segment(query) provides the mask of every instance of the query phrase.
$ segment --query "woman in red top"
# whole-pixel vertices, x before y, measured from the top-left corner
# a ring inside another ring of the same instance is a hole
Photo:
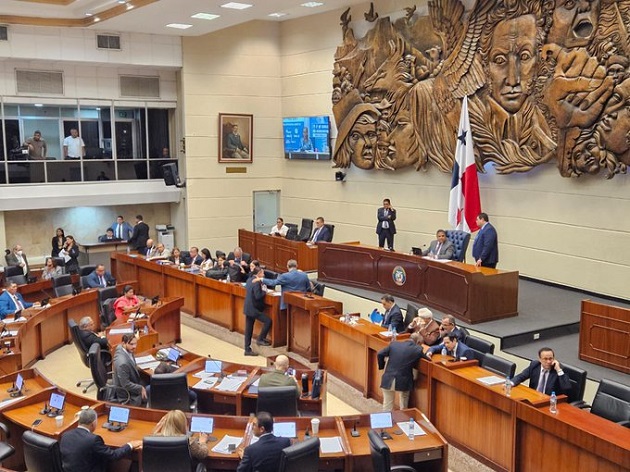
[[[117,319],[121,319],[126,315],[138,309],[140,303],[137,297],[135,296],[133,287],[130,285],[126,285],[123,290],[123,295],[117,299],[114,303],[115,315]]]

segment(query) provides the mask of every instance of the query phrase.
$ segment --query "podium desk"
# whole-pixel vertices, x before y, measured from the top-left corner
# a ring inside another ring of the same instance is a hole
[[[239,241],[239,245],[245,252],[250,254],[269,269],[278,272],[287,272],[287,261],[293,259],[297,261],[299,269],[306,271],[314,271],[318,270],[318,252],[316,246],[308,246],[305,242],[288,240],[281,237],[239,229],[238,233]]]
[[[418,409],[392,411],[394,428],[387,429],[393,439],[386,442],[391,451],[392,466],[402,464],[412,464],[418,470],[433,472],[448,472],[448,444],[439,432]],[[363,414],[338,418],[351,453],[349,457],[347,471],[370,470],[372,466],[368,434],[370,427],[370,415]],[[417,431],[415,437],[412,442],[405,434],[400,434],[400,430],[395,423],[408,422],[411,417],[415,420],[426,434],[420,436]],[[352,432],[355,428],[359,433],[360,437],[352,437]]]
[[[589,300],[583,300],[581,304],[581,310],[579,344],[579,356],[582,360],[630,374],[630,309],[597,303]]]
[[[288,333],[288,351],[296,353],[309,360],[309,362],[317,362],[319,358],[319,313],[324,310],[333,315],[338,315],[342,313],[343,309],[343,305],[341,302],[330,300],[320,296],[308,293],[294,292],[285,292],[284,298],[287,309]]]
[[[454,315],[458,318],[472,324],[514,316],[518,315],[518,272],[485,268],[453,261],[442,262],[427,258],[385,250],[359,244],[340,244],[327,243],[319,245],[319,279],[324,282],[336,283],[403,297]]]
[[[112,251],[117,252],[125,252],[128,248],[128,242],[125,240],[118,240],[112,241],[79,244],[79,248],[84,250],[80,256],[82,266],[86,264],[92,265],[102,264],[107,267],[110,259],[109,255]]]

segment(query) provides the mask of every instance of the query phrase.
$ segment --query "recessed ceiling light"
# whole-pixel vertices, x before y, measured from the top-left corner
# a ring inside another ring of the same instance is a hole
[[[318,7],[323,5],[325,4],[321,2],[311,1],[312,2],[307,2],[300,5],[304,7],[313,8]]]
[[[213,14],[209,13],[198,13],[196,14],[191,16],[191,18],[201,19],[208,20],[213,20],[220,17],[220,15]]]
[[[86,17],[92,17],[93,15],[93,13],[87,12],[85,14]]]
[[[231,2],[221,5],[222,8],[227,8],[239,10],[243,10],[251,7],[254,5],[249,4],[234,2]]]
[[[168,27],[178,29],[187,29],[193,26],[194,25],[189,24],[171,23],[172,24],[167,24],[166,27]]]
[[[95,22],[99,22],[100,20],[100,18],[96,16],[94,18],[93,16],[93,21]]]
[[[39,103],[34,104],[35,107],[43,107],[43,104]]]
[[[287,13],[276,12],[268,15],[268,16],[278,18],[282,17],[287,15]]]

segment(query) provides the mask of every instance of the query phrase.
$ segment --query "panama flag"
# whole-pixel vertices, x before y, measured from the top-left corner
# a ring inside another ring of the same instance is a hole
[[[476,218],[481,211],[481,207],[477,171],[474,154],[473,143],[468,111],[468,101],[465,95],[462,105],[451,184],[449,204],[449,222],[454,229],[460,230],[470,233],[477,230]]]

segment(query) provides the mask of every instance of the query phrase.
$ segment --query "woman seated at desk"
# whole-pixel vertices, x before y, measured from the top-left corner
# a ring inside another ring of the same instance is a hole
[[[188,433],[188,422],[185,414],[180,410],[172,410],[162,417],[156,426],[153,431],[153,435],[158,436],[186,436]],[[190,437],[189,439],[191,456],[196,460],[203,461],[208,456],[208,449],[206,444],[208,437],[206,433],[200,433],[197,437]]]
[[[135,296],[134,289],[131,285],[126,285],[123,290],[123,295],[117,299],[114,303],[115,315],[117,319],[124,319],[125,315],[137,311],[140,306],[140,300]]]
[[[205,274],[209,269],[213,268],[214,264],[214,262],[211,256],[210,252],[207,248],[203,248],[200,252],[202,258],[202,262],[199,266],[200,270],[201,273]]]
[[[178,266],[182,265],[182,264],[186,265],[189,263],[184,259],[186,258],[182,257],[180,249],[178,247],[174,247],[172,251],[171,256],[167,259],[171,262]]]
[[[420,334],[423,338],[423,343],[430,346],[434,345],[439,341],[440,337],[439,324],[433,319],[432,312],[426,308],[420,308],[416,317],[412,320],[407,329],[407,331],[412,333],[415,332]]]
[[[49,280],[52,278],[63,274],[61,267],[57,266],[55,262],[51,257],[46,257],[45,264],[41,276],[43,280]]]

